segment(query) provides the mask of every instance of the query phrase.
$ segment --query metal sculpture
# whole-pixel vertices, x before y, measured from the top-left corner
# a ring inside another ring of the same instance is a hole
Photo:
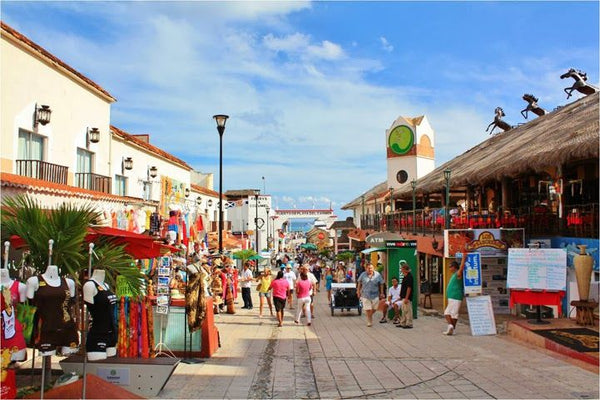
[[[522,99],[528,102],[528,106],[523,110],[521,110],[521,113],[525,119],[528,119],[528,112],[532,112],[538,116],[542,116],[546,114],[545,110],[538,106],[537,101],[539,100],[532,94],[523,94]]]
[[[564,88],[565,93],[567,93],[567,99],[572,96],[572,92],[576,90],[583,94],[588,95],[598,92],[598,88],[595,87],[586,82],[587,80],[587,75],[584,71],[576,70],[574,68],[570,68],[568,71],[560,76],[561,79],[570,78],[576,79],[574,83],[570,88]]]
[[[512,126],[506,122],[501,119],[506,115],[501,107],[497,107],[495,110],[495,114],[494,121],[487,126],[486,131],[487,132],[491,126],[492,128],[489,134],[491,135],[496,127],[497,127],[505,131],[512,129]]]

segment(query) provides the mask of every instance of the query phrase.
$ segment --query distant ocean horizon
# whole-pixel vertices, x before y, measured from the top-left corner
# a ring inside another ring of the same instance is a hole
[[[290,221],[289,226],[289,231],[294,232],[298,232],[300,231],[305,233],[309,231],[309,230],[313,228],[315,219],[294,219]]]

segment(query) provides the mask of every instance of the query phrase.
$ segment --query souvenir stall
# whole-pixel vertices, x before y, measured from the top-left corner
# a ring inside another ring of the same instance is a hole
[[[448,269],[450,262],[456,260],[456,253],[466,245],[467,252],[478,252],[481,256],[481,268],[482,294],[490,296],[494,313],[505,314],[510,313],[510,294],[507,285],[507,260],[509,248],[524,248],[524,229],[451,229],[444,232],[444,262],[443,287],[446,288],[450,277]],[[444,298],[444,309],[446,306],[446,298]]]
[[[58,354],[70,356],[60,362],[63,371],[85,375],[87,370],[109,382],[121,385],[135,393],[147,396],[154,396],[161,390],[179,361],[178,359],[154,361],[154,315],[149,297],[128,285],[128,281],[117,275],[116,288],[114,293],[104,280],[106,275],[103,269],[92,270],[94,242],[104,238],[117,245],[123,245],[126,252],[132,257],[142,259],[159,256],[172,248],[153,241],[151,237],[108,227],[90,227],[85,238],[89,248],[89,265],[86,280],[80,281],[84,284],[77,289],[74,280],[60,273],[60,266],[52,264],[52,250],[53,240],[49,241],[49,263],[44,273],[29,277],[25,286],[25,292],[30,308],[22,311],[23,319],[29,315],[33,306],[36,320],[24,320],[26,327],[33,326],[35,331],[23,329],[27,336],[35,337],[32,369],[34,365],[36,349],[42,357],[42,382],[45,382],[47,356]],[[120,366],[125,375],[122,379],[108,373],[116,370],[113,364]],[[26,245],[17,235],[10,238],[16,247],[22,248]],[[155,377],[151,383],[139,381],[151,376]],[[76,296],[82,292],[82,302],[76,302]],[[87,310],[91,314],[92,322],[88,324]],[[84,348],[79,350],[79,336]],[[129,373],[135,370],[137,379]],[[80,335],[77,326],[84,328]],[[40,394],[43,396],[44,384]],[[82,388],[85,392],[85,380]],[[161,385],[155,384],[161,380]]]

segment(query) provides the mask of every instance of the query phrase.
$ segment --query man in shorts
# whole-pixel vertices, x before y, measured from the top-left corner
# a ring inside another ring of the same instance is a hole
[[[456,261],[452,261],[449,266],[449,270],[452,275],[449,280],[446,291],[447,301],[447,306],[444,312],[444,316],[448,324],[446,331],[443,332],[444,335],[453,335],[455,330],[457,321],[459,316],[459,312],[464,295],[463,278],[463,272],[466,259],[466,255],[463,249],[460,265]]]
[[[368,264],[365,271],[360,276],[357,280],[357,295],[361,301],[367,317],[367,326],[372,327],[372,318],[374,313],[378,308],[379,300],[383,300],[385,298],[383,277],[379,273],[375,271],[372,264]]]
[[[400,312],[399,314],[401,301],[400,294],[401,287],[399,285],[399,281],[397,277],[392,277],[392,286],[388,289],[388,293],[387,300],[383,307],[383,316],[379,323],[386,323],[387,319],[388,311],[389,307],[393,307],[394,312],[393,324],[399,324]]]

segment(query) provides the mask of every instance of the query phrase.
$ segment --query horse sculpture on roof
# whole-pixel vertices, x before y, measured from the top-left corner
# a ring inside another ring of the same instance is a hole
[[[523,94],[522,99],[528,102],[528,106],[523,110],[521,110],[521,113],[526,120],[528,117],[528,112],[532,112],[538,116],[542,116],[546,114],[545,110],[538,106],[537,101],[539,100],[532,94]]]
[[[576,79],[574,83],[570,88],[564,88],[565,93],[567,93],[567,99],[571,97],[573,91],[576,90],[584,94],[589,95],[598,92],[598,88],[595,87],[586,82],[587,80],[587,75],[584,71],[576,70],[574,68],[570,68],[568,71],[560,76],[561,79],[570,78]]]
[[[488,131],[491,126],[492,128],[489,134],[491,135],[496,127],[498,127],[503,130],[506,131],[512,129],[512,126],[506,122],[501,119],[506,115],[501,107],[496,107],[495,112],[495,117],[493,122],[489,124],[487,128],[486,127],[486,132]]]

